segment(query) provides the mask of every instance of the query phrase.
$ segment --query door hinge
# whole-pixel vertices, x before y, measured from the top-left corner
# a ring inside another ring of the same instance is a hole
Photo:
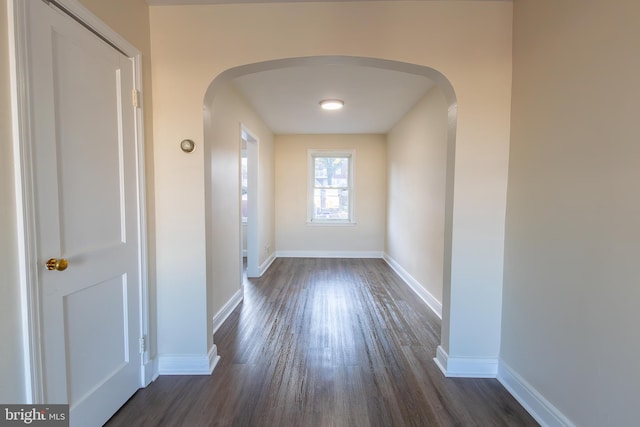
[[[138,90],[134,89],[132,91],[132,104],[134,108],[139,108],[140,106],[140,93]]]
[[[141,337],[139,341],[139,350],[142,355],[146,350],[146,341],[145,337]]]

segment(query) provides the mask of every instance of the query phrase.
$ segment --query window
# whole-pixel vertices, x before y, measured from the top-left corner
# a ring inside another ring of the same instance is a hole
[[[353,202],[354,196],[353,185],[354,179],[353,175],[355,156],[355,150],[337,151],[309,150],[309,180],[308,203],[308,222],[315,224],[353,224]]]

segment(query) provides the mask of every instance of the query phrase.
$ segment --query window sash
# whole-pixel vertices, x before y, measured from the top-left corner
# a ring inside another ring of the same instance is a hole
[[[331,151],[315,150],[309,150],[309,179],[308,202],[308,223],[324,224],[339,223],[353,223],[353,212],[354,198],[353,179],[355,154],[354,150]],[[335,170],[318,171],[317,164],[318,159],[334,159]]]

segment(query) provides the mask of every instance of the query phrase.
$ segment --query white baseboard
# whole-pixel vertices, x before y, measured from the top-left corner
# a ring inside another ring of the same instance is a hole
[[[280,258],[383,258],[383,252],[377,251],[278,251],[276,256]]]
[[[437,348],[436,353],[436,357],[433,359],[435,363],[445,376],[446,376],[446,369],[448,356],[446,352],[440,345]]]
[[[213,330],[213,335],[217,331],[222,324],[243,300],[243,294],[240,288],[221,309],[214,315],[212,320]]]
[[[208,352],[209,370],[209,375],[212,374],[215,368],[219,362],[220,361],[220,357],[217,353],[217,347],[214,343]]]
[[[217,354],[217,348],[214,344],[207,354],[197,355],[158,355],[158,373],[161,375],[211,375],[220,358]]]
[[[428,291],[414,278],[396,261],[385,253],[383,257],[387,263],[403,280],[412,290],[417,296],[421,298],[426,305],[442,320],[442,303],[439,301]]]
[[[446,377],[481,378],[496,378],[498,371],[498,358],[472,358],[466,357],[458,358],[450,357],[442,347],[438,346],[434,361]]]
[[[259,266],[259,276],[262,276],[276,259],[276,255],[277,254],[273,253]]]
[[[142,383],[142,387],[146,387],[152,382],[156,380],[159,375],[158,372],[158,358],[153,358],[143,364],[142,367],[141,379]]]
[[[524,379],[512,369],[502,360],[500,360],[497,379],[532,416],[535,420],[543,426],[554,427],[576,427],[573,423]]]

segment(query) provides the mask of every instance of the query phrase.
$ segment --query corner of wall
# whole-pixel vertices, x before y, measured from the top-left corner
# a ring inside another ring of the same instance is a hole
[[[504,360],[500,359],[498,367],[497,379],[509,392],[532,416],[538,423],[545,426],[574,427],[574,425],[563,413],[550,402],[528,382],[511,368]]]
[[[450,357],[442,346],[438,346],[434,361],[446,377],[475,378],[496,378],[498,374],[498,358],[483,358],[461,357]]]
[[[442,303],[436,298],[421,284],[396,261],[386,253],[382,257],[387,263],[403,280],[416,295],[435,313],[438,318],[442,319]]]
[[[160,355],[158,358],[158,375],[211,375],[221,358],[217,353],[217,349],[216,345],[212,345],[207,354],[168,355]]]

